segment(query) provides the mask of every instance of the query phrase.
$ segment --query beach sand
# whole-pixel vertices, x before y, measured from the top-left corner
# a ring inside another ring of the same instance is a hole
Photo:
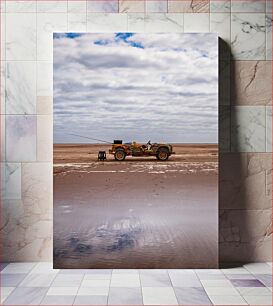
[[[214,145],[175,145],[174,150],[176,154],[170,157],[170,161],[163,162],[157,161],[155,157],[143,158],[129,158],[122,162],[114,161],[113,156],[107,156],[107,162],[97,162],[97,151],[102,150],[108,151],[111,146],[99,145],[63,145],[54,145],[54,268],[61,268],[216,268],[218,264],[218,148]]]

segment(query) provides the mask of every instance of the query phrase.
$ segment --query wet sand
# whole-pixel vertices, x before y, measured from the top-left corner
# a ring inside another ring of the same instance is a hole
[[[154,157],[148,158],[131,158],[123,162],[117,162],[110,158],[105,162],[96,162],[97,152],[103,146],[90,145],[86,146],[54,145],[54,268],[216,268],[218,264],[218,179],[217,146],[179,146],[179,153],[173,156],[166,162],[159,162]]]

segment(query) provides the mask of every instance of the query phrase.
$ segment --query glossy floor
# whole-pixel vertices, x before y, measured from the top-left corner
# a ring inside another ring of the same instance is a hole
[[[107,270],[52,270],[52,263],[1,263],[1,304],[6,305],[135,305],[266,305],[272,305],[272,263],[252,263],[239,267],[226,269],[198,270],[125,270],[121,269]]]

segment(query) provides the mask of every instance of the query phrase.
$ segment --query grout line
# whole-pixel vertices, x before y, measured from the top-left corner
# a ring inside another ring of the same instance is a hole
[[[78,295],[79,290],[83,282],[84,278],[85,274],[86,276],[86,271],[85,271],[82,278],[77,290],[77,291],[74,297],[72,305],[76,304],[75,303],[75,301]]]
[[[144,301],[143,288],[141,280],[140,271],[141,270],[137,269],[139,277],[140,287],[141,295],[142,303],[144,306]]]
[[[171,278],[169,274],[169,269],[166,269],[167,274],[170,281],[171,286],[172,286],[174,294],[176,298],[178,305],[179,305],[178,297],[176,292],[175,289],[175,288],[172,282]]]
[[[109,287],[107,298],[107,302],[106,300],[107,305],[109,305],[109,299],[110,291],[112,280],[113,269],[111,269],[111,274],[110,278]]]

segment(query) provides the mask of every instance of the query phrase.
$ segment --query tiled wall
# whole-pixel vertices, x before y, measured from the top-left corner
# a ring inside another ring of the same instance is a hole
[[[217,32],[220,38],[220,142],[221,147],[220,164],[220,236],[220,262],[256,261],[271,260],[271,215],[272,193],[271,189],[272,165],[271,153],[272,149],[272,84],[272,11],[271,0],[138,0],[56,1],[1,1],[1,149],[2,181],[1,260],[8,261],[24,261],[49,260],[52,256],[52,48],[52,31],[73,31],[106,32],[120,31],[145,32]]]

